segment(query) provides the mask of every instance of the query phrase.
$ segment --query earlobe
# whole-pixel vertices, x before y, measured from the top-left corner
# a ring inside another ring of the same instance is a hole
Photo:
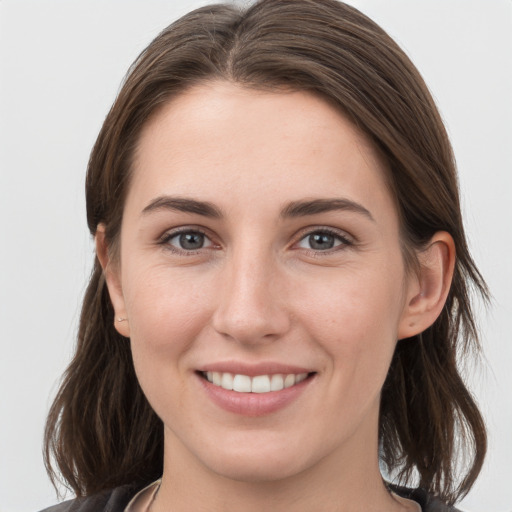
[[[119,265],[111,261],[105,233],[105,226],[99,223],[95,235],[96,254],[102,268],[112,304],[115,312],[114,325],[116,329],[122,336],[129,337],[130,333],[129,323],[126,311],[122,290]]]
[[[412,276],[408,288],[408,294],[399,326],[398,339],[406,338],[417,335],[432,325],[442,311],[451,286],[456,258],[454,240],[448,232],[440,231],[435,234],[426,248],[418,254],[419,266],[419,273]]]

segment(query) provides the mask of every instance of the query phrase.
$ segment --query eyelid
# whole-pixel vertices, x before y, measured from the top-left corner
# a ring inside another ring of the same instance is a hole
[[[318,254],[324,253],[329,254],[354,245],[358,241],[345,230],[328,226],[316,225],[303,228],[293,237],[292,248],[299,249],[313,253]],[[157,240],[157,244],[175,253],[190,255],[196,254],[206,249],[219,248],[220,244],[215,241],[215,237],[211,234],[209,230],[197,225],[185,225],[166,230]],[[184,233],[200,233],[211,243],[206,247],[202,247],[196,250],[186,250],[173,246],[168,243],[171,239]],[[301,248],[297,246],[301,241],[315,233],[329,234],[342,242],[330,249],[322,250]]]
[[[310,226],[299,231],[294,239],[293,246],[297,246],[303,239],[316,233],[328,234],[338,239],[341,243],[333,248],[324,250],[304,249],[305,250],[317,254],[321,254],[323,253],[328,254],[347,247],[353,246],[356,242],[355,238],[345,231],[343,230],[327,226]]]
[[[220,245],[215,243],[212,236],[209,231],[199,226],[193,225],[189,225],[168,229],[157,239],[157,244],[174,253],[186,255],[194,255],[206,249],[207,250],[218,247]],[[169,244],[170,240],[184,233],[199,233],[205,237],[210,243],[208,246],[200,248],[196,250],[186,250]]]

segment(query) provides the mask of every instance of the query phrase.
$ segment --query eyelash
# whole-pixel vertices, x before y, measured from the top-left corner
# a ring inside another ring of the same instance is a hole
[[[179,255],[192,256],[200,253],[206,247],[202,247],[196,250],[188,250],[184,249],[174,246],[169,243],[172,239],[184,234],[198,234],[202,235],[205,239],[209,240],[212,246],[216,245],[211,241],[211,237],[203,230],[197,227],[182,227],[184,228],[179,228],[170,232],[167,232],[159,239],[158,244],[164,246],[168,250]]]
[[[347,237],[346,234],[334,229],[326,227],[317,227],[301,233],[298,241],[294,243],[294,247],[312,235],[328,235],[333,237],[338,244],[331,248],[323,250],[315,249],[305,249],[309,254],[315,257],[327,256],[354,245],[354,242]]]
[[[192,256],[200,253],[202,250],[207,249],[211,246],[215,247],[214,243],[205,231],[197,227],[183,227],[166,233],[159,239],[158,244],[163,246],[170,251],[181,255]],[[324,255],[328,255],[343,249],[355,245],[348,237],[343,235],[338,231],[331,228],[323,227],[317,227],[301,233],[299,240],[293,243],[294,248],[304,240],[314,235],[328,235],[333,237],[339,243],[333,247],[324,250],[303,248],[307,252],[316,257]],[[206,247],[201,247],[195,250],[189,250],[173,246],[169,241],[183,234],[199,234],[209,241],[210,245]]]

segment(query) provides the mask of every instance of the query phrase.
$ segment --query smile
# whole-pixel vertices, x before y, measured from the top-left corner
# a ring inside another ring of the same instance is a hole
[[[211,383],[226,390],[242,393],[267,393],[279,391],[296,385],[303,381],[308,377],[308,373],[290,374],[271,374],[252,376],[240,374],[234,374],[227,372],[219,372],[209,371],[207,372],[202,372],[203,377]]]

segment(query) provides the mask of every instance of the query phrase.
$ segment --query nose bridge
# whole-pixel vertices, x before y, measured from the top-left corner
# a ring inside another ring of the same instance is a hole
[[[280,277],[279,264],[271,249],[251,244],[245,244],[233,249],[231,253],[227,258],[222,274],[222,282],[220,287],[218,307],[215,312],[213,321],[214,327],[219,333],[243,343],[252,343],[260,341],[274,339],[285,333],[289,326],[289,320],[279,288]]]

